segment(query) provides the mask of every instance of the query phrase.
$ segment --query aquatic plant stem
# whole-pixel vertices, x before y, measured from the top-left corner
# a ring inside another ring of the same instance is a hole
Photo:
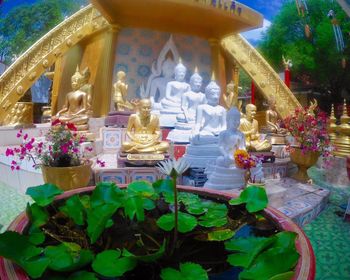
[[[174,235],[173,244],[173,248],[172,252],[173,252],[176,246],[177,241],[178,229],[178,202],[177,189],[176,185],[177,177],[178,176],[174,175],[172,177],[174,189],[174,211],[175,220]]]

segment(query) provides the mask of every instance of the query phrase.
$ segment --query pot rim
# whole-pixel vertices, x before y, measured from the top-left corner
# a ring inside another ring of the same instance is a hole
[[[292,280],[314,280],[316,271],[316,263],[313,249],[309,240],[301,228],[285,215],[276,209],[268,206],[263,212],[279,226],[281,230],[295,232],[298,236],[296,240],[296,248],[300,256],[295,270],[295,274]],[[8,279],[29,280],[29,278],[22,269],[9,260],[0,257],[0,279]],[[210,189],[185,186],[180,185],[176,187],[182,191],[205,195],[212,198],[221,198],[227,200],[238,197],[238,196],[226,191],[219,191]],[[7,229],[7,230],[14,231],[21,233],[26,227],[29,221],[25,211],[17,216]],[[76,194],[87,192],[91,192],[96,186],[90,186],[82,188],[67,191],[56,197],[56,200],[64,199]],[[121,184],[117,186],[121,188],[126,188],[127,184]]]

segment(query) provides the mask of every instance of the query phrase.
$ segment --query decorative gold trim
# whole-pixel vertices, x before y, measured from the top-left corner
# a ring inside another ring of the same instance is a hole
[[[264,58],[259,53],[253,46],[251,46],[241,35],[237,34],[225,38],[220,42],[223,48],[232,58],[236,62],[245,70],[262,92],[265,98],[269,100],[273,98],[276,102],[276,110],[282,118],[289,116],[297,107],[301,107],[301,105],[292,92],[279,77],[279,76]]]
[[[109,26],[105,18],[90,4],[76,13],[58,25],[34,44],[9,67],[0,77],[0,124],[3,121],[11,109],[22,96],[45,71],[49,67],[62,55],[66,52],[73,46],[83,39],[92,35],[97,32],[101,31]]]

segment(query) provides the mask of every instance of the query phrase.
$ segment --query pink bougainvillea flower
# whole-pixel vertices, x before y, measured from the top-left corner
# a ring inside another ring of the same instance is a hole
[[[61,122],[59,119],[56,119],[52,121],[51,126],[55,126],[62,123]]]
[[[77,131],[77,130],[76,126],[72,123],[69,123],[69,121],[66,125],[69,130],[73,131]]]
[[[5,151],[6,156],[14,156],[14,150],[10,148],[7,148],[6,153]]]

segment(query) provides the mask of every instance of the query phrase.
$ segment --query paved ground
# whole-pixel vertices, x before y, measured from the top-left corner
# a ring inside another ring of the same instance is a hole
[[[341,209],[339,205],[346,203],[350,193],[350,189],[341,189],[328,185],[318,178],[322,177],[317,169],[312,169],[310,174],[316,184],[331,191],[330,202],[327,207],[316,220],[305,226],[304,229],[310,240],[314,249],[316,256],[317,269],[316,280],[346,280],[350,279],[350,222],[345,222],[338,214]],[[19,193],[5,185],[0,183],[0,225],[2,225],[0,231],[4,231],[14,217],[20,212],[24,210],[27,202],[30,201],[28,197]]]

